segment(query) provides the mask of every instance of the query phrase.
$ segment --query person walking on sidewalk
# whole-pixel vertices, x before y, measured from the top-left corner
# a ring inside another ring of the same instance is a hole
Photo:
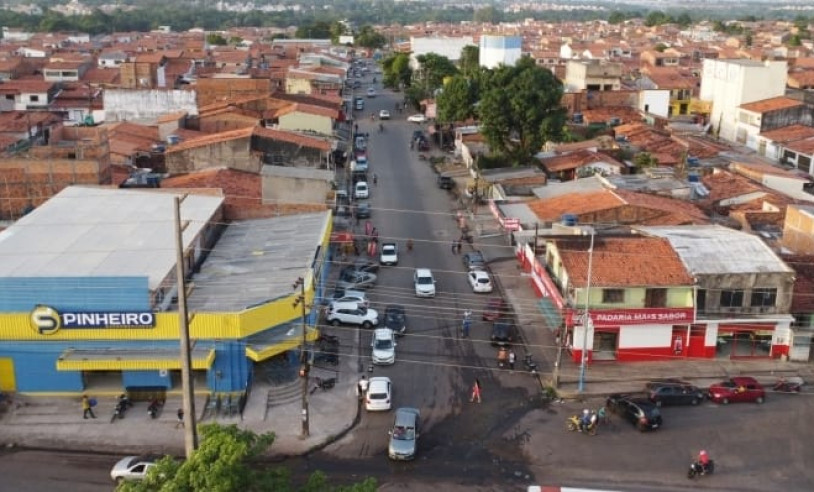
[[[457,242],[454,240],[453,239],[451,246],[451,250],[452,254],[456,254],[457,248]]]
[[[481,385],[479,381],[480,380],[476,378],[474,384],[473,383],[472,394],[469,402],[473,402],[477,401],[477,403],[481,403]]]
[[[363,400],[369,387],[369,382],[364,374],[362,376],[357,385],[357,391],[359,399]]]
[[[471,320],[467,317],[465,317],[462,323],[462,337],[464,338],[468,338],[471,326]]]
[[[92,409],[93,406],[91,401],[87,395],[84,395],[83,394],[81,404],[82,402],[83,416],[84,419],[88,419],[89,414],[91,418],[95,419],[96,417]]]
[[[508,362],[510,370],[513,371],[515,367],[516,357],[516,353],[512,350],[510,350],[508,356]]]
[[[179,408],[177,412],[177,418],[176,429],[179,427],[184,427],[184,412],[183,408]]]

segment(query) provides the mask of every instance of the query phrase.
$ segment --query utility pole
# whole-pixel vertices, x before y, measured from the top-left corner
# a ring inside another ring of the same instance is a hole
[[[588,356],[587,352],[588,330],[593,331],[593,324],[589,310],[592,273],[592,266],[594,246],[595,232],[592,227],[590,231],[591,234],[587,278],[587,285],[585,297],[585,303],[583,323],[583,337],[581,351],[581,361],[578,391],[580,394],[584,392],[585,376],[587,362]]]
[[[186,459],[190,459],[198,446],[194,397],[194,387],[192,377],[189,330],[189,321],[187,309],[185,272],[184,265],[183,227],[182,227],[180,210],[182,198],[175,195],[174,202],[176,253],[176,271],[177,279],[180,340],[181,372],[182,378],[183,417]]]
[[[300,287],[300,293],[294,301],[294,307],[300,304],[302,311],[302,329],[301,352],[301,365],[300,375],[302,379],[301,397],[302,409],[302,419],[301,440],[310,437],[309,422],[308,381],[309,381],[310,365],[309,357],[306,350],[307,334],[307,319],[306,321],[307,308],[305,300],[305,286],[303,277],[299,277],[293,285],[294,288]]]

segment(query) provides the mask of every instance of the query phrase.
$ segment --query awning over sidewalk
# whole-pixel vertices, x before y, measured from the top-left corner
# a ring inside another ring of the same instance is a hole
[[[252,361],[259,362],[265,360],[274,356],[299,347],[302,343],[302,327],[301,323],[288,323],[288,324],[271,329],[253,336],[247,340],[246,354]],[[306,341],[313,342],[319,335],[319,330],[309,326],[306,333]]]
[[[141,370],[181,370],[180,349],[174,349],[152,348],[153,349],[70,349],[62,352],[57,360],[56,367],[58,371],[72,371]],[[215,350],[210,348],[194,348],[191,352],[192,370],[205,370],[211,366],[215,358]]]

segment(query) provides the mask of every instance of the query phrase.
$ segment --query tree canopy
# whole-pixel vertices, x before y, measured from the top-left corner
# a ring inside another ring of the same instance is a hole
[[[480,117],[481,130],[492,150],[505,155],[516,165],[526,164],[534,153],[538,152],[546,140],[559,140],[565,120],[565,111],[561,104],[563,89],[562,84],[550,71],[536,65],[530,57],[523,57],[513,66],[502,66],[485,74],[482,83],[478,113]]]
[[[241,430],[236,425],[224,426],[209,424],[200,426],[201,445],[188,460],[180,462],[169,456],[163,458],[149,472],[143,482],[122,482],[116,492],[250,492],[259,491],[292,492],[296,490],[303,492],[375,492],[377,486],[375,480],[371,479],[347,487],[329,485],[326,475],[318,472],[311,475],[304,486],[296,488],[292,485],[289,471],[280,467],[270,467],[257,461],[274,442],[274,435],[269,433],[258,435],[248,430]]]
[[[450,122],[463,121],[476,116],[476,105],[478,98],[478,93],[475,80],[461,75],[457,75],[450,79],[445,85],[442,92],[437,96],[438,120],[445,122]]]
[[[386,38],[375,30],[372,26],[366,25],[361,28],[356,35],[355,40],[356,44],[362,47],[373,49],[382,48],[387,42]]]
[[[413,72],[409,65],[410,59],[408,54],[404,53],[398,53],[386,58],[382,61],[383,85],[390,88],[399,89],[410,86],[412,79]]]

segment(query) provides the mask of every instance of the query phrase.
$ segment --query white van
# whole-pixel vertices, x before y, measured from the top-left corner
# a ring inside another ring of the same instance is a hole
[[[366,181],[361,181],[356,183],[354,191],[355,197],[358,199],[367,199],[369,196],[369,190],[368,185]]]
[[[365,104],[363,99],[357,99],[355,105],[355,109],[358,110],[364,110]]]

